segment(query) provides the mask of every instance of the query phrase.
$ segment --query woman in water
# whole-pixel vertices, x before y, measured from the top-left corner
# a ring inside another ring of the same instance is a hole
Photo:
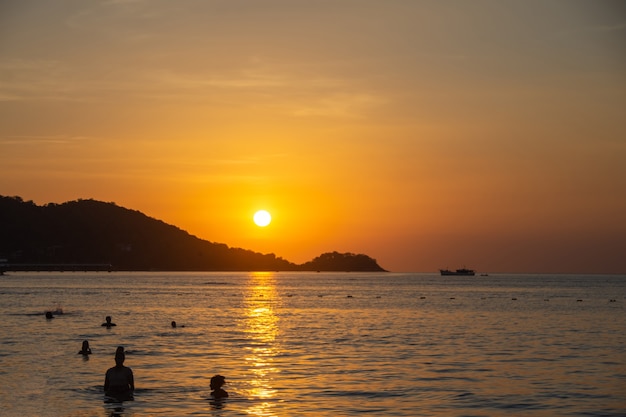
[[[105,376],[104,389],[106,395],[115,398],[120,401],[133,399],[134,385],[134,378],[132,369],[123,365],[125,358],[124,348],[122,346],[118,346],[115,356],[116,366],[108,369]]]
[[[221,375],[214,375],[210,381],[211,395],[214,399],[227,398],[229,394],[225,390],[221,388],[225,383],[225,377]]]
[[[89,342],[86,340],[85,339],[82,343],[82,348],[78,353],[78,354],[87,355],[91,354],[92,352],[89,346]]]

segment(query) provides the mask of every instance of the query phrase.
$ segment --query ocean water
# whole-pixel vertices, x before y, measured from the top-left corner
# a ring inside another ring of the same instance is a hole
[[[68,273],[12,273],[0,277],[0,412],[1,416],[392,416],[626,416],[626,276],[548,275],[498,275],[467,277],[443,277],[433,274],[365,273]],[[119,344],[127,349],[126,365],[133,369],[136,387],[134,401],[107,402],[103,393],[104,374],[114,363],[114,351]],[[230,397],[218,403],[210,399],[209,378],[218,373],[225,376]],[[84,339],[89,340],[93,354],[87,357],[77,354]],[[108,329],[100,325],[108,314],[118,326]],[[47,321],[46,310],[64,311]]]

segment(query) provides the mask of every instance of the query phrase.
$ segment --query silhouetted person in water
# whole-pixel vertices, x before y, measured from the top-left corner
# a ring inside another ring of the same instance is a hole
[[[78,354],[87,355],[91,354],[92,352],[89,346],[89,342],[86,340],[85,339],[82,343],[82,347],[81,351],[78,352]]]
[[[225,383],[225,377],[221,375],[215,375],[210,379],[211,396],[215,399],[227,398],[228,394],[225,390],[221,388]]]
[[[176,321],[172,321],[171,323],[171,327],[174,328],[178,327],[177,326],[177,325]],[[179,326],[184,328],[185,326],[183,325]]]
[[[53,319],[54,317],[52,313],[53,312],[47,311],[45,314],[46,319]]]
[[[113,326],[116,326],[116,324],[111,322],[111,316],[106,316],[105,320],[107,321],[100,326],[103,326],[109,328]]]
[[[106,395],[113,397],[121,401],[124,400],[133,400],[134,384],[134,378],[132,369],[123,365],[125,358],[124,348],[122,346],[118,346],[115,356],[116,366],[108,369],[105,376],[104,389]]]

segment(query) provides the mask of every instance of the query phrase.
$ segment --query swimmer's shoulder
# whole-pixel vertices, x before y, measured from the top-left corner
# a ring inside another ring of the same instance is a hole
[[[216,390],[211,393],[211,396],[216,399],[225,398],[226,398],[230,395],[225,390],[220,388],[221,389]]]

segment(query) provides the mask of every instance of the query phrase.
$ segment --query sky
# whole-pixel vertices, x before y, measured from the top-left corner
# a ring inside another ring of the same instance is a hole
[[[390,272],[429,272],[444,268],[473,268],[480,272],[626,273],[626,3],[621,1],[535,0],[432,0],[4,0],[0,2],[0,194],[43,204],[88,199],[113,202],[176,226],[200,238],[281,257],[299,264],[330,251],[368,254]],[[252,222],[253,213],[262,208],[272,213],[272,223],[263,229]]]

